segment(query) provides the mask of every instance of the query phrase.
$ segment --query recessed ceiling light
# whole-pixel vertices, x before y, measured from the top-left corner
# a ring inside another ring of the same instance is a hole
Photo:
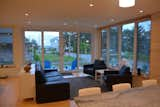
[[[28,22],[27,20],[27,25],[31,25],[32,22],[29,20]]]
[[[29,16],[29,13],[25,13],[25,16]]]
[[[139,13],[143,13],[144,11],[143,10],[139,10]]]
[[[92,7],[95,5],[92,3],[90,3],[89,6]]]
[[[114,22],[116,20],[112,18],[111,21],[112,22]]]
[[[63,25],[67,25],[66,21],[65,23],[64,21]]]

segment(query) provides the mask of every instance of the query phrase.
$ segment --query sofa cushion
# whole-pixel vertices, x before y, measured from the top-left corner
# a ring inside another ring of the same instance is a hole
[[[48,77],[46,78],[46,82],[56,81],[60,81],[64,78],[61,76],[57,76],[53,77]]]
[[[44,84],[49,85],[50,85],[53,84],[51,85],[56,84],[69,84],[69,83],[66,79],[62,79],[58,81],[49,81]]]
[[[49,72],[45,73],[45,77],[52,77],[59,76],[63,76],[57,71],[51,71],[53,72]]]

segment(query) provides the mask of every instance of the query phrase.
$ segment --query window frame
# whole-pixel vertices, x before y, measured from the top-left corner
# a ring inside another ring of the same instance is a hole
[[[49,30],[25,30],[23,31],[24,33],[24,37],[23,35],[24,39],[22,40],[25,40],[25,31],[37,31],[41,32],[41,39],[42,37],[41,41],[42,47],[41,51],[42,63],[41,61],[43,68],[44,66],[44,32],[59,32],[59,51],[60,49],[59,56],[60,57],[59,60],[60,65],[59,63],[59,68],[58,68],[60,72],[71,72],[80,71],[82,70],[78,68],[80,68],[79,62],[80,54],[79,56],[80,52],[79,53],[80,49],[79,50],[80,43],[80,33],[89,33],[91,37],[91,45],[90,43],[91,47],[90,45],[91,49],[90,51],[91,57],[91,62],[93,58],[92,52],[93,48],[92,50],[92,44],[93,46],[92,41],[93,37],[92,32],[83,32],[69,31],[65,31],[51,30],[47,31]],[[63,46],[64,48],[64,43],[63,32],[76,32],[77,34],[77,55],[78,53],[77,57],[78,61],[77,59],[77,69],[76,69],[72,71],[71,70],[67,71],[64,70],[64,56],[63,58],[64,53],[64,49]],[[25,61],[25,52],[23,55],[24,57],[23,57]],[[25,48],[25,41],[24,43],[24,50]]]
[[[119,44],[118,49],[119,55],[118,53],[119,57],[119,62],[121,58],[121,45],[122,41],[120,40],[122,36],[122,27],[124,24],[135,23],[134,30],[134,34],[133,49],[133,69],[132,74],[138,73],[137,72],[137,41],[138,37],[137,39],[138,33],[138,23],[147,21],[151,21],[150,34],[152,30],[152,21],[150,16],[145,16],[147,17],[142,17],[137,19],[133,19],[126,21],[122,22],[112,25],[106,26],[98,29],[100,30],[98,31],[102,32],[103,29],[104,30],[108,30],[109,33],[109,30],[110,28],[115,26],[119,26],[119,33],[118,38],[119,38],[118,40]],[[110,34],[108,33],[107,36],[108,38],[106,42],[108,42],[105,44],[107,44],[106,48],[107,52],[106,51],[107,55],[107,60],[106,64],[109,65],[109,50],[108,52],[109,48],[109,42]],[[151,34],[150,36],[150,49],[151,47]],[[151,58],[149,55],[149,68],[150,68],[150,58]],[[151,53],[149,50],[149,54],[150,56],[151,54]],[[101,35],[100,37],[103,37],[102,36],[102,33],[100,33]],[[101,40],[100,44],[102,42],[102,38],[101,39]],[[100,54],[101,56],[102,58],[102,53]],[[103,50],[99,51],[102,52],[102,51]],[[150,69],[149,71],[150,74]],[[100,45],[101,47],[101,44]]]

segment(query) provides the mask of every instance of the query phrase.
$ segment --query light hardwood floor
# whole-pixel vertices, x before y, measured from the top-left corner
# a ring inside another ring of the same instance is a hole
[[[77,107],[74,101],[70,100],[61,101],[57,102],[49,103],[40,104],[36,104],[35,101],[31,100],[25,100],[25,101],[20,99],[19,94],[19,77],[10,77],[6,79],[0,79],[0,107]]]

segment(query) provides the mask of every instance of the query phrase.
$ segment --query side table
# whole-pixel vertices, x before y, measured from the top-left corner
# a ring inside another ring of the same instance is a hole
[[[95,80],[98,80],[98,74],[100,74],[100,83],[103,84],[103,79],[104,71],[107,69],[103,69],[99,70],[96,70],[95,73]]]

